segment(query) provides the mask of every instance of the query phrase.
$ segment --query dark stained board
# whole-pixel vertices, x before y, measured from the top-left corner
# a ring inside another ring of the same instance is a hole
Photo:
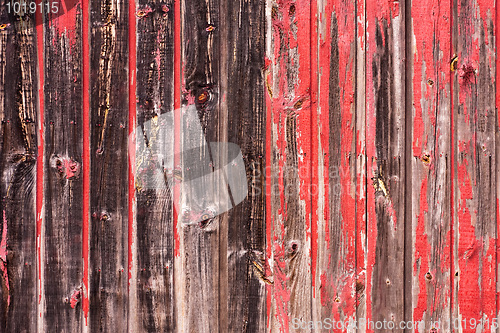
[[[44,158],[43,227],[41,236],[43,240],[43,260],[42,319],[41,330],[55,332],[76,332],[81,330],[83,317],[81,301],[83,294],[82,284],[83,271],[82,248],[82,216],[83,194],[82,169],[82,135],[83,131],[82,110],[82,64],[81,60],[82,42],[80,5],[68,14],[58,17],[52,14],[45,15],[46,24],[37,26],[44,29],[43,39],[38,40],[43,52],[43,78],[44,110],[43,152]]]
[[[180,1],[180,21],[182,25],[180,38],[181,72],[181,110],[174,115],[175,132],[174,153],[180,157],[174,161],[174,168],[181,169],[181,177],[186,177],[187,169],[191,167],[187,164],[193,161],[184,152],[190,148],[197,152],[201,161],[211,158],[209,151],[199,148],[209,143],[218,141],[225,128],[224,122],[218,122],[221,116],[220,99],[220,21],[218,0],[200,1],[188,1]],[[212,200],[217,200],[217,194],[212,191],[208,182],[203,180],[198,193],[186,187],[179,189],[179,197],[188,196],[176,208],[174,276],[175,280],[175,320],[178,332],[190,332],[194,331],[213,332],[219,331],[219,294],[220,290],[219,241],[221,225],[227,223],[227,216],[223,215],[192,222],[193,217],[205,214],[201,206]],[[176,117],[188,110],[194,110],[194,117]],[[199,128],[202,133],[190,133],[190,127]],[[178,200],[174,192],[174,202]]]
[[[2,5],[1,18],[0,44],[1,120],[1,210],[2,218],[0,238],[0,276],[1,282],[0,331],[36,332],[37,320],[36,321],[38,301],[37,286],[41,281],[39,274],[40,258],[37,253],[40,243],[36,241],[41,225],[36,219],[35,212],[39,206],[35,202],[37,191],[37,166],[41,159],[38,155],[37,135],[39,102],[38,89],[36,44],[35,17],[31,16],[25,20],[20,20],[18,16],[7,12]]]
[[[144,188],[141,183],[144,172],[153,162],[147,156],[147,151],[142,150],[136,145],[136,191],[137,201],[133,244],[135,261],[130,291],[130,304],[136,308],[129,315],[129,327],[136,332],[172,332],[175,326],[173,309],[174,305],[173,300],[174,287],[173,274],[173,256],[174,252],[173,231],[173,207],[172,194],[166,186],[155,188]],[[160,146],[164,144],[163,135],[172,135],[172,133],[164,133],[161,123],[153,120],[163,117],[167,113],[173,113],[174,105],[174,28],[174,3],[158,1],[138,1],[134,9],[130,10],[131,19],[137,22],[137,32],[136,59],[137,81],[136,98],[132,101],[137,104],[137,115],[138,121],[136,135],[139,136],[157,131],[158,135],[149,135],[148,140],[149,146]],[[142,131],[145,124],[149,124],[148,130]]]
[[[241,149],[245,162],[249,187],[247,199],[229,212],[224,231],[220,233],[221,245],[219,254],[222,262],[226,260],[226,294],[220,297],[220,307],[227,313],[221,322],[220,331],[235,332],[265,332],[266,322],[266,288],[269,284],[266,277],[265,240],[266,223],[264,174],[266,169],[265,150],[266,136],[264,74],[265,37],[263,33],[265,22],[265,8],[258,2],[223,0],[220,5],[222,18],[220,29],[221,38],[224,42],[220,43],[221,61],[220,69],[222,103],[221,108],[228,122],[223,130],[227,132],[225,141],[237,144]],[[227,255],[222,246],[222,239],[226,242]]]
[[[90,51],[87,67],[89,71],[90,123],[86,124],[90,129],[90,216],[89,247],[89,303],[88,325],[90,331],[127,331],[128,303],[128,156],[128,29],[128,7],[125,2],[114,0],[107,1],[92,1],[89,5],[89,35]]]

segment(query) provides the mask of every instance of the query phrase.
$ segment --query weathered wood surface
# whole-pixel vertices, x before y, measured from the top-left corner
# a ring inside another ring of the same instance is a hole
[[[497,26],[494,0],[415,0],[411,1],[319,0],[308,1],[152,0],[60,1],[61,12],[18,15],[5,0],[0,1],[0,212],[0,332],[374,332],[490,332],[499,313],[498,278],[499,165],[496,157],[500,147],[496,64]],[[197,190],[175,185],[189,176],[192,155],[199,154],[199,169],[208,174],[228,162],[230,155],[201,147],[209,142],[232,142],[239,146],[246,167],[247,199],[218,216],[196,209],[211,201],[216,206],[236,194],[205,179]],[[394,321],[395,327],[359,326],[360,321]],[[172,160],[158,158],[152,152],[163,150]],[[200,128],[198,135],[189,135],[188,128]],[[412,327],[399,327],[401,321],[412,321]],[[359,329],[343,325],[357,320]],[[147,185],[159,176],[158,186]],[[344,324],[328,327],[334,320]],[[185,117],[193,109],[196,117]]]

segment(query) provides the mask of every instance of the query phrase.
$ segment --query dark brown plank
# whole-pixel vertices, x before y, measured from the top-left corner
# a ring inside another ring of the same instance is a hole
[[[37,323],[37,306],[39,302],[37,295],[38,268],[37,255],[35,201],[36,188],[37,126],[38,112],[36,43],[34,25],[34,16],[21,20],[12,13],[8,15],[3,1],[0,16],[2,27],[0,34],[0,77],[1,157],[1,210],[2,218],[0,240],[0,330],[7,332],[35,332]]]
[[[174,252],[173,231],[173,207],[172,194],[165,184],[156,188],[142,185],[147,181],[148,169],[155,166],[156,161],[149,158],[148,151],[138,145],[136,151],[136,194],[137,198],[135,243],[136,275],[131,278],[136,287],[136,294],[131,293],[131,305],[137,308],[129,314],[129,322],[134,332],[174,332],[173,293],[173,256]],[[163,149],[165,135],[169,136],[173,133],[165,133],[166,128],[161,123],[154,120],[164,117],[166,113],[172,114],[174,106],[173,60],[174,50],[174,5],[173,1],[146,1],[142,0],[137,2],[135,14],[137,25],[137,113],[138,121],[137,136],[147,136],[149,146]]]
[[[128,155],[128,77],[127,73],[128,55],[128,7],[126,2],[114,0],[92,1],[90,5],[90,157],[91,162],[90,175],[90,211],[91,215],[90,236],[90,279],[89,294],[90,302],[89,325],[90,331],[127,331],[128,255]]]
[[[82,291],[81,283],[83,266],[82,255],[82,220],[83,188],[81,168],[82,164],[82,132],[83,128],[82,115],[82,94],[81,15],[76,13],[76,8],[64,17],[56,18],[52,15],[47,15],[44,30],[44,111],[44,202],[43,241],[44,245],[43,278],[43,294],[42,327],[43,331],[64,332],[76,332],[81,329],[82,319],[81,305]]]
[[[220,123],[221,130],[227,132],[226,140],[237,144],[241,149],[247,169],[248,195],[246,199],[229,212],[225,230],[221,229],[220,240],[227,239],[227,256],[224,252],[226,248],[221,243],[220,250],[221,262],[227,258],[227,294],[220,294],[221,311],[227,312],[226,321],[220,323],[220,330],[228,332],[265,332],[266,322],[265,279],[265,187],[264,177],[265,169],[265,87],[263,75],[265,46],[264,7],[262,2],[222,0],[220,16],[224,18],[221,22],[221,63],[221,93],[223,97],[221,104],[222,112],[226,115],[227,123]],[[224,270],[221,264],[220,271]]]
[[[184,187],[180,196],[190,196],[180,207],[176,207],[177,221],[176,232],[179,237],[176,241],[175,268],[175,309],[177,329],[181,332],[191,332],[195,331],[214,332],[219,330],[219,227],[221,223],[227,223],[223,216],[208,219],[195,224],[191,224],[193,216],[204,213],[198,210],[198,205],[216,199],[215,194],[210,197],[203,191],[196,193]],[[177,123],[183,131],[178,138],[180,147],[188,145],[192,147],[200,147],[206,142],[218,141],[220,84],[219,79],[219,0],[199,1],[181,1],[182,41],[182,89],[183,97],[182,104],[185,111],[196,107],[198,118],[184,119]],[[175,167],[183,167],[183,178],[188,167],[185,163],[187,158],[183,152],[179,152],[181,156]],[[188,126],[201,126],[203,133],[190,137]],[[209,158],[206,151],[199,151],[200,160]],[[208,184],[203,183],[202,190],[208,189]]]

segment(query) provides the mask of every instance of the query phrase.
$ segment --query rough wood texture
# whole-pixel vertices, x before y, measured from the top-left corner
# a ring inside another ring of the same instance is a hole
[[[181,1],[182,43],[182,109],[195,108],[199,119],[186,119],[187,123],[175,120],[184,131],[177,137],[180,150],[184,145],[199,148],[206,142],[219,141],[220,132],[224,131],[224,122],[219,123],[220,111],[220,21],[218,0],[204,1]],[[178,239],[176,239],[174,267],[175,275],[175,320],[178,332],[190,332],[194,331],[215,332],[219,330],[219,276],[221,272],[219,268],[219,228],[228,221],[223,215],[205,220],[196,224],[189,224],[190,215],[199,213],[192,209],[198,201],[203,202],[211,199],[206,197],[206,193],[195,194],[191,193],[191,197],[199,200],[188,200],[187,206],[176,210]],[[198,124],[190,124],[191,121],[200,123],[203,134],[190,139],[187,128]],[[200,149],[200,162],[210,158],[205,151]],[[180,156],[179,162],[182,166],[184,158],[182,151],[176,151]],[[203,184],[202,189],[208,189],[209,184]]]
[[[173,210],[171,194],[167,187],[155,188],[143,188],[137,183],[136,229],[134,233],[136,276],[132,276],[136,294],[130,293],[130,303],[134,302],[132,298],[136,297],[136,309],[129,314],[129,326],[136,332],[169,332],[174,330],[173,299],[173,256],[174,252],[173,231]],[[133,103],[137,102],[137,110],[138,124],[137,135],[144,135],[142,129],[144,123],[173,111],[174,86],[173,81],[174,47],[174,13],[173,2],[162,2],[138,1],[135,9],[130,12],[130,19],[137,20],[137,96]],[[140,173],[151,165],[144,151],[136,150],[136,177],[140,180]],[[150,146],[162,145],[164,137],[158,135],[148,137]],[[160,131],[161,123],[155,123]]]
[[[76,332],[81,329],[82,323],[81,301],[82,297],[82,206],[83,202],[82,189],[82,134],[83,128],[82,107],[81,17],[75,10],[70,14],[56,18],[47,14],[43,39],[39,40],[43,45],[44,59],[44,131],[44,208],[42,236],[43,242],[43,294],[42,327],[43,331],[64,332]]]
[[[412,169],[412,248],[414,248],[412,261],[413,307],[412,320],[425,322],[418,329],[425,332],[437,327],[432,324],[438,320],[450,322],[451,291],[452,243],[451,233],[452,223],[450,212],[451,188],[451,175],[453,156],[451,149],[451,73],[450,69],[451,25],[450,2],[421,1],[412,8],[412,32],[415,37],[411,47],[412,81],[413,96],[412,101],[412,151],[411,155]]]
[[[490,332],[500,307],[498,296],[498,227],[500,212],[500,168],[496,156],[500,149],[496,62],[497,29],[496,4],[491,0],[375,0],[264,0],[145,0],[61,1],[63,13],[15,15],[4,0],[0,0],[0,221],[0,332],[357,332],[404,332],[399,322],[412,319],[414,332]],[[201,146],[211,142],[230,142],[239,146],[246,166],[247,198],[230,211],[212,217],[208,202],[217,208],[232,192],[206,179],[195,189],[182,185],[194,169],[209,174],[229,161],[230,154]],[[159,160],[151,152],[163,150],[172,160]],[[376,327],[384,321],[394,321],[395,327]],[[349,321],[358,323],[358,329],[344,327]],[[437,320],[455,327],[436,327]],[[359,324],[365,319],[373,323],[369,328]],[[158,186],[147,185],[158,176]]]
[[[406,225],[405,218],[405,164],[406,159],[405,144],[405,65],[405,2],[390,2],[374,1],[366,3],[367,38],[366,44],[366,115],[367,175],[368,179],[367,202],[367,282],[366,286],[367,302],[366,316],[374,321],[392,320],[398,323],[404,319],[404,299],[410,295],[404,295],[404,238]],[[396,327],[393,331],[398,332],[404,331]]]
[[[265,22],[265,8],[258,2],[223,0],[220,6],[224,18],[221,22],[221,37],[225,42],[221,44],[221,93],[223,97],[221,107],[227,115],[227,141],[238,144],[241,149],[247,169],[247,179],[249,183],[249,190],[247,199],[228,213],[226,232],[221,231],[220,238],[227,241],[227,255],[221,245],[220,249],[221,262],[227,256],[227,292],[225,297],[220,296],[221,309],[225,308],[226,322],[221,321],[220,331],[235,332],[265,332],[266,320],[265,286],[266,286],[265,231],[266,222],[265,209],[265,133],[265,90],[254,88],[264,86],[264,75],[265,37],[263,33]]]
[[[128,273],[128,201],[128,130],[128,77],[127,72],[128,36],[127,32],[128,14],[126,3],[116,0],[92,1],[90,5],[90,94],[90,223],[90,261],[89,298],[90,304],[88,325],[91,331],[127,331]]]
[[[267,99],[267,117],[270,135],[265,137],[270,143],[267,148],[267,162],[271,169],[266,181],[271,182],[266,192],[267,203],[270,207],[270,216],[266,217],[267,231],[267,251],[273,282],[268,289],[268,332],[297,332],[301,330],[291,325],[294,318],[309,322],[312,318],[311,302],[312,292],[312,281],[311,270],[315,269],[311,259],[311,157],[311,107],[310,84],[311,59],[309,46],[310,30],[310,5],[308,1],[277,1],[276,3],[268,2],[267,12],[267,37],[266,61],[269,67],[266,75]],[[308,327],[305,332],[313,331]]]
[[[497,264],[495,254],[497,232],[495,220],[496,200],[496,179],[494,173],[496,162],[495,134],[497,121],[495,109],[495,50],[494,37],[495,5],[493,1],[457,1],[453,15],[453,29],[455,36],[452,48],[458,59],[452,64],[453,78],[453,113],[457,120],[453,122],[455,139],[452,144],[455,156],[455,171],[452,176],[456,186],[453,191],[455,220],[454,227],[454,263],[456,272],[454,280],[453,311],[454,317],[466,319],[461,325],[464,332],[476,331],[472,324],[472,320],[495,318],[497,313],[495,297]],[[483,327],[480,331],[489,331],[490,327]]]
[[[36,43],[34,16],[30,16],[26,21],[19,21],[17,16],[2,9],[1,18],[3,28],[0,32],[0,86],[1,148],[1,212],[2,216],[0,250],[1,299],[0,304],[0,330],[7,332],[35,332],[37,324],[37,306],[40,300],[37,294],[37,285],[42,281],[39,275],[41,262],[37,254],[40,245],[36,237],[41,225],[36,220],[35,196],[37,192],[36,176],[37,172],[37,137],[36,130],[38,126],[38,95]]]

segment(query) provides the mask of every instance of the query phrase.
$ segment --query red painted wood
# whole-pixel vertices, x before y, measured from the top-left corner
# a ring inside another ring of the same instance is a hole
[[[414,292],[412,320],[423,323],[415,330],[419,332],[427,332],[432,329],[437,329],[435,322],[440,319],[444,324],[450,322],[452,261],[452,218],[448,204],[452,199],[450,195],[451,181],[448,173],[452,166],[451,101],[450,60],[451,34],[451,23],[450,2],[429,1],[415,4],[412,9],[412,22],[421,22],[412,26],[412,34],[414,38],[411,57],[412,73],[413,134],[412,141],[412,220],[413,247],[412,288]]]
[[[494,1],[469,1],[457,3],[454,19],[454,28],[455,36],[453,47],[457,56],[456,67],[454,71],[454,92],[453,108],[457,115],[455,131],[456,173],[456,233],[455,264],[459,275],[455,277],[456,293],[454,314],[463,320],[461,326],[464,332],[478,331],[474,324],[482,320],[495,318],[497,313],[495,296],[496,288],[496,268],[495,249],[497,233],[496,223],[491,223],[496,213],[496,180],[493,174],[496,164],[495,135],[496,131],[495,92],[495,49],[494,42],[495,6]],[[491,327],[482,327],[479,331],[489,331]]]
[[[301,320],[308,324],[312,318],[311,307],[312,288],[311,271],[312,267],[311,254],[311,158],[311,95],[310,73],[311,69],[310,40],[310,3],[306,1],[279,1],[267,7],[268,19],[267,38],[271,39],[266,52],[269,73],[266,78],[266,83],[271,120],[270,147],[275,157],[270,159],[270,176],[266,181],[271,182],[268,194],[272,198],[266,202],[271,206],[270,216],[266,218],[268,226],[267,240],[268,244],[268,255],[273,284],[267,291],[271,294],[269,302],[268,331],[291,332],[300,331],[292,326],[292,319]]]
[[[314,128],[318,128],[317,134],[313,136],[313,142],[320,144],[322,148],[319,152],[316,147],[312,150],[319,163],[312,163],[313,174],[320,173],[322,177],[322,194],[317,193],[317,187],[313,188],[313,202],[324,205],[318,229],[319,236],[317,241],[318,253],[318,271],[316,275],[318,286],[318,305],[321,309],[316,318],[330,318],[336,321],[348,322],[356,320],[356,232],[357,160],[356,156],[357,116],[357,104],[364,104],[364,100],[356,101],[357,66],[356,2],[326,2],[324,7],[319,9],[318,33],[319,43],[319,66],[317,70],[319,78],[319,95],[312,97],[314,106],[317,100],[318,110],[313,110]],[[313,179],[312,185],[318,183]]]

